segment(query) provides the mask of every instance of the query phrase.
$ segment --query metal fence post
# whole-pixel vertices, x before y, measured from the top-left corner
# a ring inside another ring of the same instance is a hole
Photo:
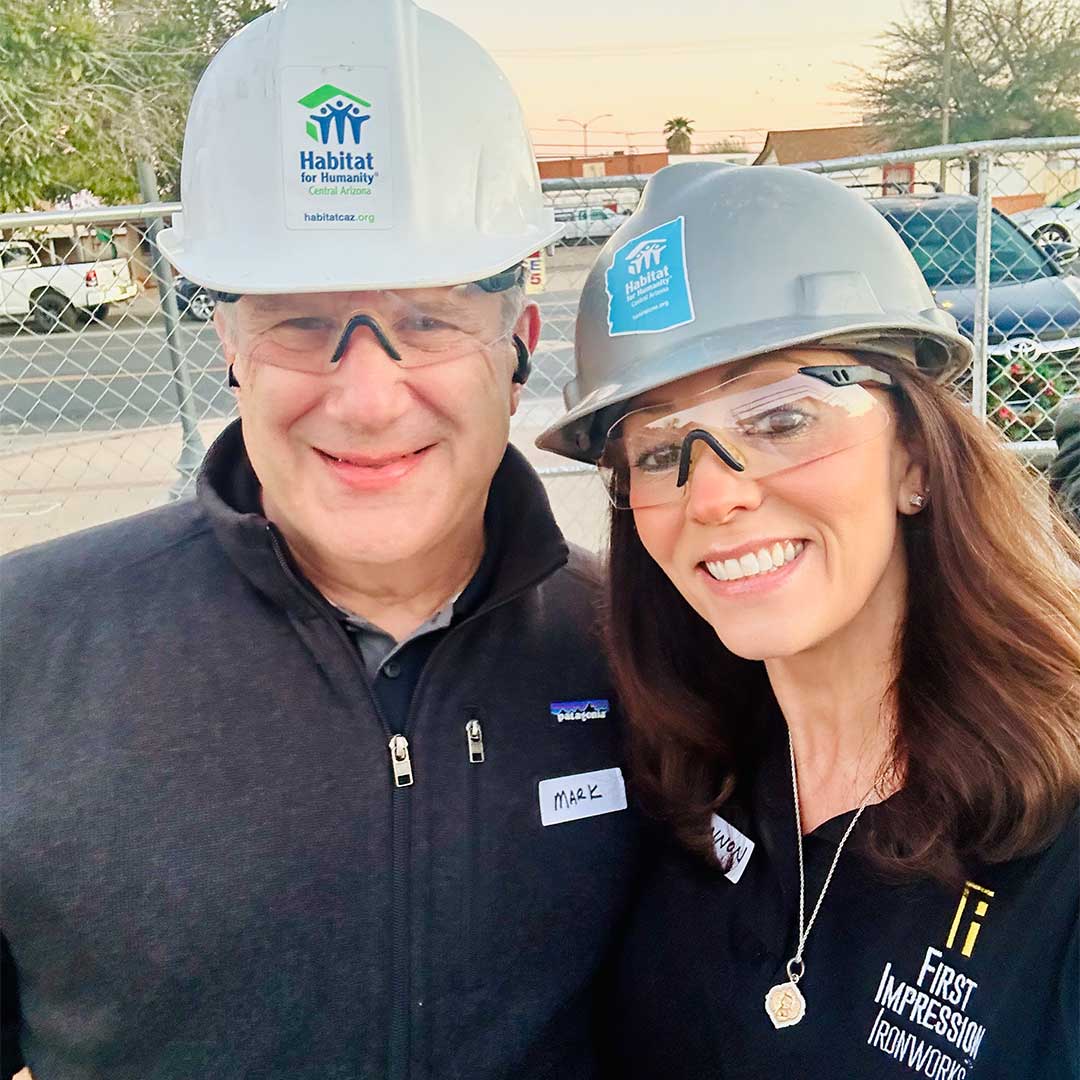
[[[973,334],[974,354],[972,376],[972,412],[984,420],[987,415],[988,378],[989,293],[990,287],[992,210],[990,176],[990,154],[983,152],[977,159],[977,176],[978,186],[976,223],[975,296]]]
[[[184,360],[184,351],[180,345],[180,322],[174,287],[171,267],[158,248],[157,236],[163,226],[163,220],[159,217],[150,220],[145,234],[152,254],[152,271],[157,285],[165,333],[165,343],[168,354],[182,435],[182,447],[176,466],[180,478],[170,491],[170,498],[180,499],[189,493],[205,453],[205,448],[197,426],[191,382]],[[137,174],[141,197],[146,203],[158,203],[159,197],[155,174],[149,162],[141,160],[137,162]]]

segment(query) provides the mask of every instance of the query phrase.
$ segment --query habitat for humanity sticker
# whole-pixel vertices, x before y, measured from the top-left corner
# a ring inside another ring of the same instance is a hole
[[[390,176],[392,140],[391,123],[396,111],[390,107],[389,93],[390,81],[384,68],[326,68],[292,67],[281,72],[281,119],[286,225],[291,228],[317,229],[386,228],[392,224],[392,196]]]
[[[660,332],[689,323],[695,318],[685,261],[684,217],[680,216],[636,237],[617,249],[605,276],[608,299],[609,336]]]

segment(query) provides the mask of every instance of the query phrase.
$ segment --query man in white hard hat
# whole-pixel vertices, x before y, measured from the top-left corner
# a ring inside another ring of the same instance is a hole
[[[194,500],[12,556],[4,570],[4,1078],[28,1064],[37,1080],[206,1077],[585,1078],[599,1074],[590,1025],[597,975],[626,903],[639,841],[618,766],[617,718],[591,626],[592,566],[563,542],[536,474],[506,441],[540,325],[521,288],[521,260],[556,237],[515,97],[490,59],[459,30],[403,0],[290,0],[237,34],[212,62],[191,104],[182,175],[183,216],[160,242],[182,273],[221,295],[216,319],[241,415],[209,451]]]

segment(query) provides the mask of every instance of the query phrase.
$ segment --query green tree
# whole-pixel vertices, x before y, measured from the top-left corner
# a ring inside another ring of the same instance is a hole
[[[274,0],[112,0],[114,14],[123,20],[129,32],[156,50],[170,50],[179,60],[179,70],[169,74],[176,81],[169,91],[175,117],[171,129],[172,137],[158,145],[152,158],[162,198],[179,198],[179,176],[183,129],[191,96],[199,79],[212,57],[227,39],[249,22],[274,7]]]
[[[955,0],[950,89],[950,142],[1027,136],[1032,137],[1074,133],[1080,129],[1080,4],[1075,0]],[[868,118],[888,130],[900,146],[932,145],[940,141],[945,0],[920,0],[908,17],[892,24],[882,39],[880,67],[874,71],[861,70],[858,77],[845,87]]]
[[[175,195],[186,110],[195,84],[214,50],[230,33],[270,5],[245,0],[95,0],[0,0],[0,210],[45,206],[58,198],[87,188],[110,204],[138,200],[134,162],[143,157],[155,164],[163,196]]]
[[[689,154],[691,150],[690,136],[693,132],[693,120],[682,117],[676,117],[667,121],[664,126],[663,132],[666,137],[666,145],[669,152],[676,154]]]

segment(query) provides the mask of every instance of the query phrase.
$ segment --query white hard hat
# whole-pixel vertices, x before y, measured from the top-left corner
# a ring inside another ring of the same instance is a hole
[[[520,107],[506,78],[483,49],[457,27],[405,0],[286,0],[230,38],[210,64],[194,94],[187,123],[181,174],[182,215],[158,235],[160,248],[184,275],[207,288],[234,293],[312,292],[424,287],[476,281],[506,270],[560,235],[551,210],[543,206],[537,168]]]

